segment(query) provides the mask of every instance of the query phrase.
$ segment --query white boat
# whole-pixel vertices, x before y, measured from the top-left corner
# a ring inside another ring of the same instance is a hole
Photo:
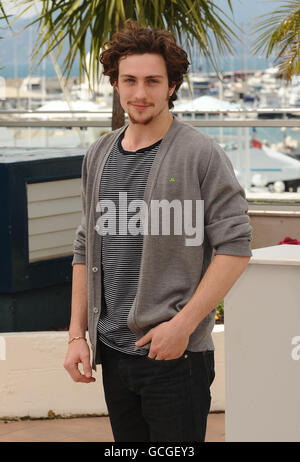
[[[277,151],[271,148],[266,145],[262,144],[260,148],[251,145],[249,149],[240,150],[236,145],[228,145],[223,148],[231,161],[237,177],[240,183],[243,187],[256,186],[258,179],[263,186],[270,187],[277,181],[284,182],[285,191],[289,191],[291,187],[295,192],[300,185],[300,161],[287,155]]]
[[[291,107],[300,107],[300,83],[297,87],[293,87],[290,93],[290,98],[289,103]]]
[[[69,106],[68,101],[53,100],[40,107],[34,112],[21,114],[21,118],[25,119],[52,120],[50,121],[67,119],[72,120],[73,117],[76,121],[81,120],[86,120],[90,121],[94,120],[101,121],[101,120],[106,121],[111,118],[112,112],[111,106],[108,106],[105,101],[97,103],[81,100],[71,101]],[[90,143],[94,142],[97,138],[111,129],[104,124],[96,127],[87,127],[87,137],[86,142]],[[65,129],[63,134],[58,137],[57,140],[58,145],[61,145],[64,140],[69,145],[74,142],[74,137],[73,133],[68,134]],[[57,111],[70,111],[70,107],[72,111],[87,111],[82,113],[78,112],[73,114],[66,112],[54,112]],[[78,128],[73,131],[79,135],[78,142],[83,137]],[[51,142],[55,144],[55,135]],[[39,131],[37,131],[35,136],[39,136]],[[45,114],[44,111],[51,111]],[[62,133],[61,129],[57,134]]]
[[[70,106],[67,102],[68,101],[54,100],[50,101],[36,109],[35,112],[21,114],[21,118],[27,119],[52,120],[67,119],[71,119],[73,115],[60,112],[61,111],[65,111],[69,112],[71,107],[71,111],[85,111],[90,113],[81,113],[79,112],[75,114],[76,120],[80,119],[84,120],[97,119],[95,120],[107,119],[111,113],[111,107],[107,106],[104,102],[95,104],[91,101],[78,100],[70,102]]]
[[[243,108],[240,104],[232,103],[210,96],[205,95],[200,97],[184,101],[176,102],[174,103],[174,107],[173,112],[176,113],[176,111],[193,113],[194,112],[199,112],[203,113],[211,111],[220,112],[225,112],[231,110],[238,110]]]

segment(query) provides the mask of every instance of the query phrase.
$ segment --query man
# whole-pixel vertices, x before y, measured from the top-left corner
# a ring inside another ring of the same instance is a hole
[[[75,381],[87,383],[94,381],[91,370],[101,363],[105,396],[115,441],[204,441],[207,417],[211,403],[210,387],[214,377],[214,347],[211,334],[213,327],[216,307],[245,269],[251,255],[251,228],[247,214],[247,201],[224,151],[210,138],[188,124],[173,117],[170,111],[189,64],[184,50],[176,44],[174,36],[166,31],[146,29],[129,20],[124,29],[114,35],[101,56],[104,72],[118,91],[121,105],[130,118],[127,125],[100,138],[89,148],[82,165],[82,222],[78,229],[74,243],[72,313],[69,332],[70,342],[64,366]],[[160,201],[165,207],[162,211],[162,228],[171,221],[168,213],[174,205],[174,219],[168,232],[155,231],[158,216],[154,209]],[[85,339],[87,324],[93,353],[91,367],[89,349]],[[190,223],[196,212],[196,228]],[[83,363],[83,375],[78,368],[78,363]],[[138,204],[140,213],[134,216]]]

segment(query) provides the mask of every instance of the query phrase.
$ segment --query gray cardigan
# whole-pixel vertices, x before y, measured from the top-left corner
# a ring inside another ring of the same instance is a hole
[[[154,326],[170,319],[190,300],[211,261],[213,253],[237,256],[252,256],[251,247],[252,230],[247,212],[248,206],[244,191],[236,179],[230,160],[220,146],[209,137],[192,126],[174,117],[173,122],[160,145],[150,171],[145,190],[144,199],[148,206],[150,222],[151,208],[149,201],[166,199],[170,202],[174,199],[193,201],[203,200],[204,210],[204,231],[202,245],[186,245],[186,237],[184,232],[180,235],[171,231],[170,235],[157,235],[145,234],[143,238],[143,247],[137,292],[128,317],[128,326],[138,339]],[[92,367],[96,372],[96,365],[101,363],[100,353],[97,347],[97,326],[101,310],[102,291],[101,282],[101,235],[97,231],[97,220],[101,214],[96,209],[99,196],[101,175],[107,158],[117,138],[128,124],[97,139],[89,148],[83,160],[81,193],[82,201],[82,219],[74,240],[74,255],[72,264],[87,264],[88,312],[88,329],[92,350]],[[198,326],[192,334],[187,348],[191,351],[201,351],[214,348],[211,334],[215,321],[215,309]]]

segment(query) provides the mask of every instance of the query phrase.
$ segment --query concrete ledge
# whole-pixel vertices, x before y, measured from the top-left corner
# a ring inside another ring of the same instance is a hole
[[[48,331],[44,332],[0,333],[0,419],[28,416],[38,418],[47,417],[49,412],[66,417],[76,415],[107,415],[107,411],[102,384],[101,366],[97,366],[97,373],[93,372],[96,382],[87,384],[73,382],[65,370],[63,365],[67,349],[68,331],[59,332]],[[211,389],[212,395],[211,411],[225,411],[224,368],[224,325],[216,325],[213,332],[213,338],[216,350],[215,359],[216,377]]]

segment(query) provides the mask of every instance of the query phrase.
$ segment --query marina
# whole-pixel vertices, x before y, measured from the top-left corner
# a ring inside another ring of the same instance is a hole
[[[188,81],[184,81],[178,92],[178,98],[174,103],[173,114],[181,120],[185,120],[210,136],[225,150],[233,165],[237,178],[245,189],[275,191],[300,191],[300,76],[294,76],[289,84],[283,83],[278,68],[272,67],[264,70],[223,72],[221,81],[215,73],[193,72],[188,74]],[[112,107],[112,88],[107,77],[102,76],[98,83],[93,89],[89,88],[87,77],[81,83],[74,77],[66,81],[62,78],[52,78],[27,76],[23,79],[6,79],[0,76],[0,148],[6,148],[5,156],[9,155],[9,148],[80,148],[84,150],[100,136],[110,130]],[[0,154],[0,159],[4,157],[3,150]]]
[[[183,91],[175,103],[172,113],[180,119],[186,121],[213,138],[225,151],[231,161],[238,180],[245,189],[255,191],[300,192],[300,108],[262,108],[258,106],[221,100],[216,96],[204,95],[188,99]],[[43,104],[41,99],[35,98],[40,105],[35,109],[12,108],[13,102],[9,97],[5,99],[6,108],[0,112],[0,160],[16,154],[15,149],[25,148],[23,154],[26,159],[31,149],[46,148],[48,153],[59,148],[67,151],[71,148],[82,148],[83,152],[100,136],[111,130],[111,117],[112,95],[107,91],[105,95],[88,99],[86,93],[78,92],[78,87],[76,92],[69,91],[72,96],[68,102],[63,100],[63,94],[59,100],[56,93],[55,98]],[[128,118],[125,113],[126,123]]]

